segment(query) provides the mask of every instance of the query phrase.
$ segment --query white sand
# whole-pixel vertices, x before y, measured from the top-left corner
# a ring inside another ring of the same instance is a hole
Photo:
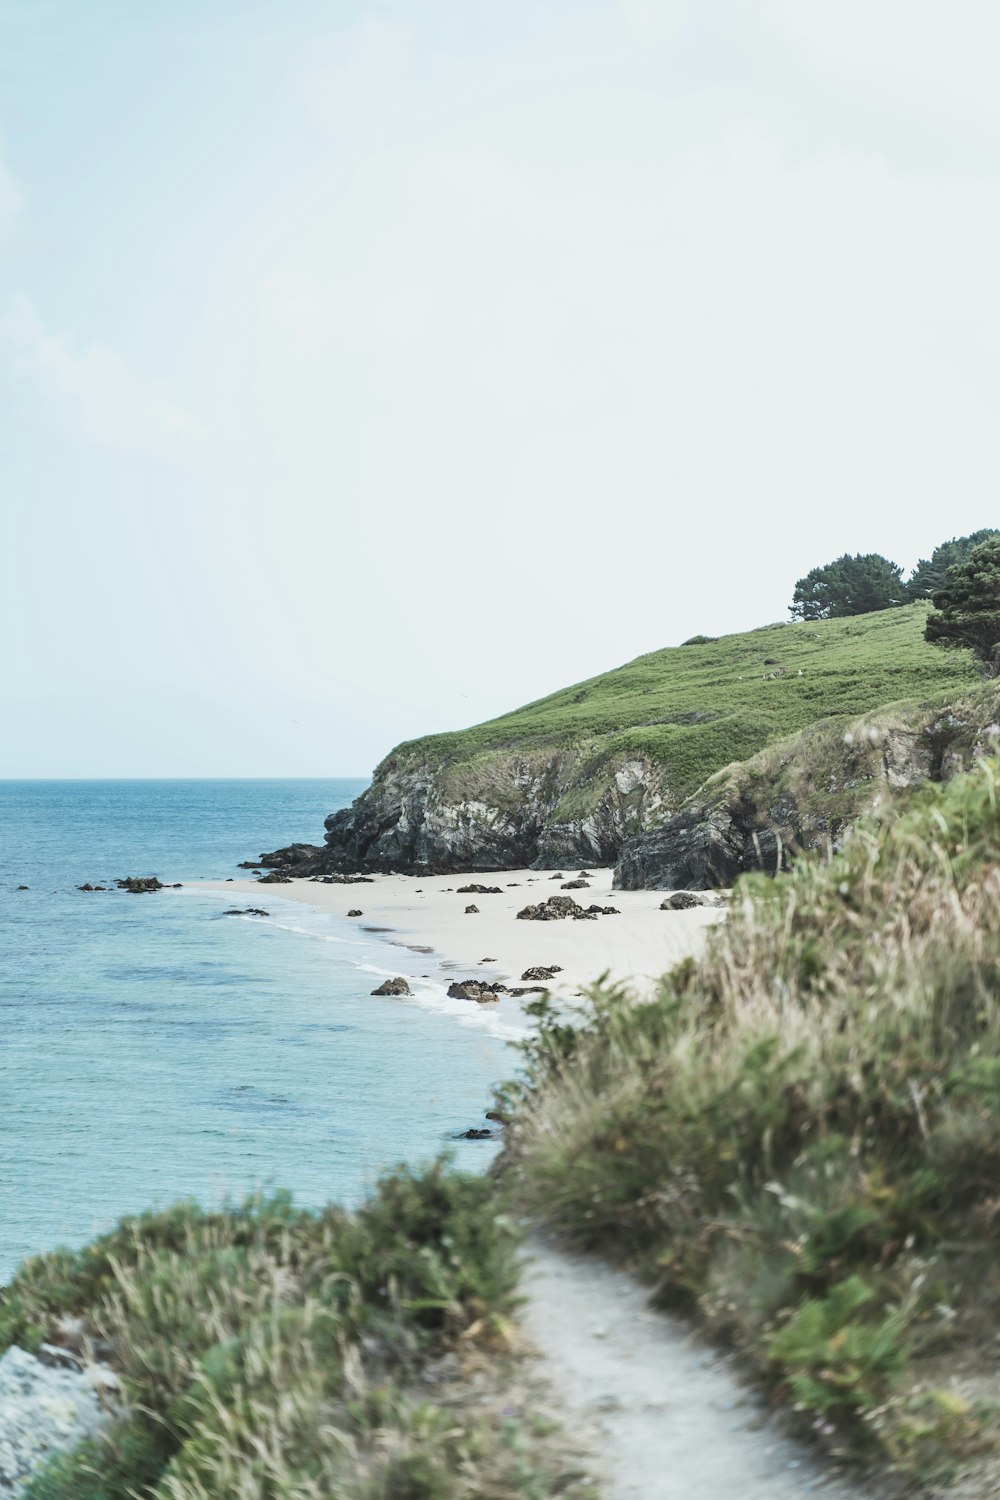
[[[422,946],[433,950],[424,956],[420,967],[429,978],[443,982],[466,977],[517,984],[528,967],[559,965],[562,971],[549,986],[556,995],[572,996],[607,972],[615,980],[629,981],[637,993],[649,993],[659,976],[686,956],[700,951],[708,927],[725,914],[717,905],[681,911],[660,911],[664,893],[653,891],[611,891],[612,869],[590,869],[589,889],[563,892],[562,881],[528,870],[442,876],[377,875],[372,884],[328,885],[298,878],[287,884],[261,884],[253,880],[203,883],[207,887],[264,907],[277,900],[299,901],[349,922],[352,927],[390,929],[382,934],[364,934],[407,948]],[[583,906],[612,904],[621,914],[588,921],[518,921],[517,910],[555,894],[569,894]],[[458,887],[473,883],[501,887],[501,895],[458,894]],[[346,918],[351,908],[361,909],[363,918]],[[477,915],[464,913],[470,903],[479,907]],[[566,870],[565,880],[577,878],[577,871]],[[392,957],[386,953],[386,969],[392,970]],[[411,963],[399,972],[413,972]]]

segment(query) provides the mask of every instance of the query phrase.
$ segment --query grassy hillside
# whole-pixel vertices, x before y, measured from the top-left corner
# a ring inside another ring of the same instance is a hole
[[[703,644],[663,649],[470,729],[408,742],[392,753],[392,762],[447,761],[452,782],[471,779],[499,753],[516,747],[526,753],[569,745],[595,765],[637,754],[666,767],[673,801],[693,792],[711,773],[732,762],[746,759],[769,743],[830,715],[856,716],[884,704],[942,694],[978,679],[972,661],[927,645],[922,638],[927,606],[919,605],[859,617],[808,624],[777,624]]]
[[[734,1342],[835,1451],[878,1456],[910,1484],[980,1469],[963,1496],[994,1494],[1000,1481],[1000,1402],[995,1333],[1000,1305],[1000,765],[988,759],[968,774],[912,792],[879,829],[859,830],[832,861],[807,855],[787,875],[744,879],[728,923],[712,937],[706,957],[667,976],[655,1001],[634,1006],[623,993],[597,990],[590,1020],[576,1031],[541,1003],[542,1037],[532,1046],[529,1082],[513,1092],[514,1144],[508,1162],[522,1207],[583,1245],[629,1259],[668,1298],[695,1309],[714,1332]]]
[[[29,1483],[24,1500],[319,1500],[543,1500],[552,1495],[585,1500],[594,1492],[523,1384],[508,1348],[517,1277],[515,1233],[498,1212],[489,1180],[432,1168],[416,1175],[400,1169],[355,1216],[332,1206],[320,1214],[296,1210],[283,1196],[209,1214],[190,1204],[128,1220],[80,1252],[58,1251],[26,1263],[0,1297],[0,1351],[13,1342],[31,1349],[47,1339],[61,1341],[67,1318],[81,1320],[85,1338],[106,1341],[126,1402],[106,1433],[55,1459]]]

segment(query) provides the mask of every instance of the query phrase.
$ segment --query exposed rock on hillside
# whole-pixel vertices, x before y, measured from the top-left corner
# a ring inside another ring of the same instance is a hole
[[[876,813],[899,793],[929,781],[947,781],[1000,742],[1000,686],[992,684],[943,706],[926,704],[885,709],[853,722],[827,721],[720,772],[659,828],[625,844],[615,872],[615,886],[624,889],[701,889],[730,885],[739,874],[754,869],[775,873],[796,850],[839,845],[856,819]]]

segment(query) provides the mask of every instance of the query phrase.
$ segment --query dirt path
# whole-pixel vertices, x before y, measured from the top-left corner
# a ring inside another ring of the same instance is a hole
[[[569,1423],[596,1457],[606,1500],[785,1500],[815,1495],[827,1500],[868,1500],[865,1493],[823,1473],[809,1452],[777,1430],[754,1395],[738,1382],[724,1357],[699,1342],[684,1324],[649,1309],[645,1291],[628,1277],[588,1258],[572,1256],[535,1242],[522,1282],[528,1301],[521,1322],[541,1355],[541,1372],[551,1384]]]

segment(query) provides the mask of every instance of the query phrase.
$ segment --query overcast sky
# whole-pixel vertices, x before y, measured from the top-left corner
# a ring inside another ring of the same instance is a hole
[[[0,0],[0,775],[363,775],[399,739],[477,721],[693,633],[736,631],[785,617],[795,578],[841,551],[883,551],[908,567],[944,538],[997,522],[997,361],[1000,267],[1000,10],[986,0],[409,0],[379,5],[303,0]]]

